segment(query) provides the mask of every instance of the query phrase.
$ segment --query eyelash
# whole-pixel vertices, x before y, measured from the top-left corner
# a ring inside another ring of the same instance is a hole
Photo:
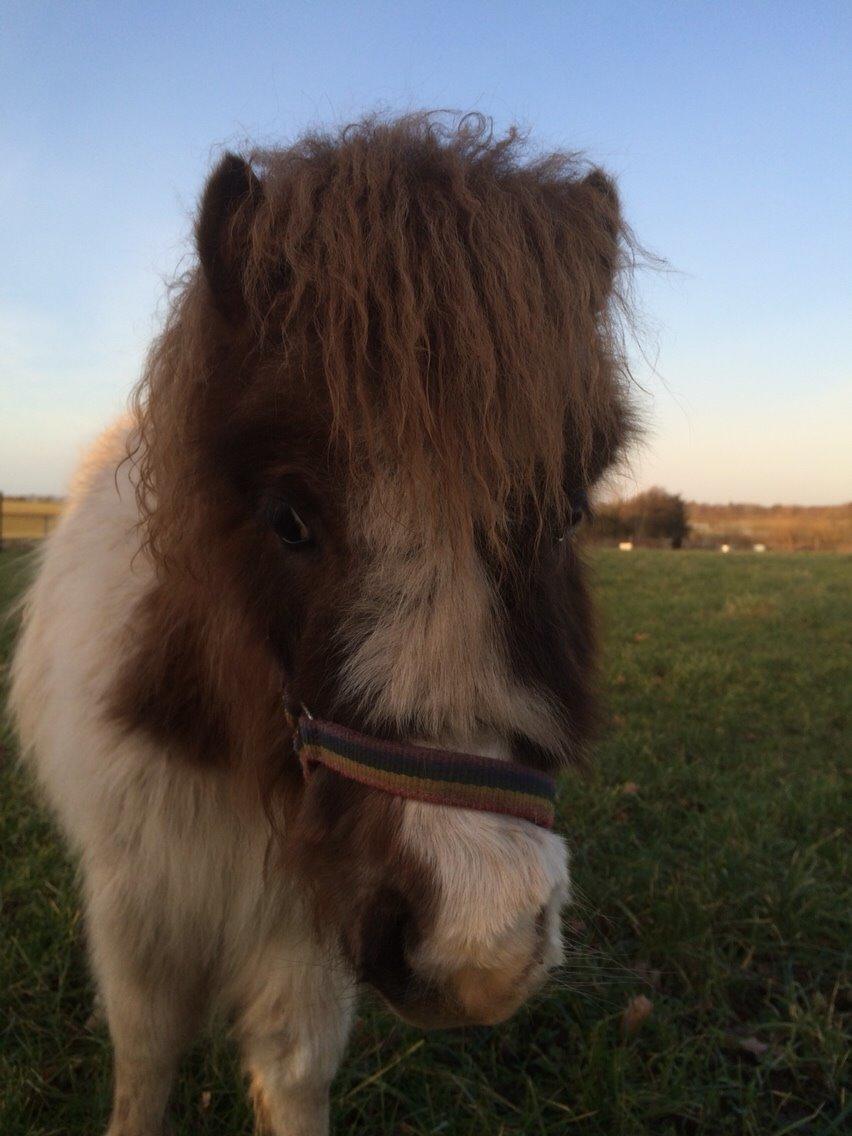
[[[572,508],[565,527],[561,533],[557,538],[557,543],[561,543],[577,529],[583,520],[586,514],[585,509]]]
[[[314,542],[313,537],[310,529],[296,510],[289,502],[283,499],[277,499],[270,502],[267,508],[267,517],[269,525],[284,545],[293,548],[301,548],[311,546]]]

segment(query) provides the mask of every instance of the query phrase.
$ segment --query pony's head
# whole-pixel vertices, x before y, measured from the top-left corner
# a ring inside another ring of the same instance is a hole
[[[317,766],[305,782],[292,752],[283,703],[374,736],[500,757],[547,771],[578,760],[590,727],[593,642],[590,608],[572,535],[582,497],[618,455],[630,430],[625,374],[612,312],[624,240],[617,195],[608,177],[563,154],[529,157],[516,133],[497,141],[479,116],[448,127],[431,115],[392,121],[370,120],[331,136],[310,136],[290,148],[224,157],[206,185],[196,227],[199,267],[185,278],[137,395],[137,474],[147,550],[158,566],[158,582],[139,612],[138,643],[116,695],[119,715],[197,761],[219,761],[259,788],[289,858],[308,884],[319,926],[339,943],[358,974],[378,988],[401,1013],[422,1022],[496,1021],[513,1011],[560,958],[559,912],[569,893],[566,854],[561,838],[522,819],[390,796]]]

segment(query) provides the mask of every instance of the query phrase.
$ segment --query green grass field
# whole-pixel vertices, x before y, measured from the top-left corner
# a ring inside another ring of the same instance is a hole
[[[592,566],[604,618],[606,715],[591,775],[565,781],[561,825],[571,840],[580,901],[567,915],[571,959],[555,986],[503,1028],[422,1035],[366,1004],[334,1094],[335,1132],[383,1136],[613,1136],[685,1134],[772,1136],[852,1132],[848,1061],[851,996],[847,966],[852,941],[849,848],[851,558],[800,554],[751,556],[658,552],[594,552]],[[108,1046],[103,1027],[88,1025],[92,1002],[72,870],[16,765],[9,731],[0,772],[0,854],[2,858],[2,940],[0,944],[0,1131],[5,1136],[75,1136],[104,1129],[109,1101]],[[220,1036],[191,1053],[175,1094],[174,1131],[232,1136],[252,1131],[244,1090],[228,1040]],[[27,575],[20,554],[0,553],[0,604],[14,597]],[[624,1033],[623,1010],[639,994],[654,1004],[650,1014],[633,1033]],[[9,651],[12,630],[6,627],[1,649]]]

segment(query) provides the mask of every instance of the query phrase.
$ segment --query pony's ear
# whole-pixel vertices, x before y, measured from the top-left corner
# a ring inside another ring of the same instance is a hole
[[[580,207],[585,215],[589,246],[593,256],[597,286],[593,290],[593,302],[596,308],[601,309],[609,297],[619,263],[620,240],[624,230],[618,192],[613,179],[596,167],[576,187],[580,200]]]
[[[241,157],[227,153],[208,180],[202,199],[196,229],[196,241],[202,269],[217,308],[231,323],[238,323],[245,315],[244,273],[252,221],[263,195],[261,182],[248,163]]]

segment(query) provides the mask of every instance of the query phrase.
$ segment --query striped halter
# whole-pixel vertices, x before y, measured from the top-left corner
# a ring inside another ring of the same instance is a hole
[[[515,816],[548,829],[553,826],[556,782],[547,774],[510,761],[372,738],[340,725],[316,719],[304,711],[298,719],[288,715],[294,731],[293,748],[299,757],[306,780],[315,766],[322,765],[355,782],[396,796],[443,805]]]

